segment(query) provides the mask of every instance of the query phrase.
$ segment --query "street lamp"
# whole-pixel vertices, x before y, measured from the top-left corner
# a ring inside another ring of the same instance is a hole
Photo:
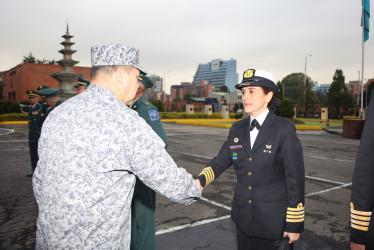
[[[360,71],[357,71],[358,75],[358,79],[357,90],[357,105],[359,105],[359,100],[360,86]]]
[[[307,55],[305,58],[305,67],[304,82],[304,108],[305,116],[307,111],[306,108],[306,81],[307,77],[306,73],[307,67],[307,58],[313,55]]]

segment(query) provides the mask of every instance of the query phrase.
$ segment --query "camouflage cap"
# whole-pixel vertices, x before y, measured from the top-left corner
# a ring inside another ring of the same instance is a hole
[[[105,45],[93,46],[91,49],[91,60],[92,66],[108,66],[112,65],[115,66],[126,65],[130,65],[140,70],[144,74],[148,74],[139,64],[139,50],[135,48],[119,45],[121,44],[107,44]]]

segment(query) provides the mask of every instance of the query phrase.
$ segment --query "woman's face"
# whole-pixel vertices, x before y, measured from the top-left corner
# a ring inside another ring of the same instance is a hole
[[[244,87],[241,89],[242,95],[242,100],[245,112],[249,113],[255,118],[264,111],[265,111],[268,106],[268,104],[271,100],[273,96],[273,92],[271,91],[267,94],[265,94],[263,89],[262,87],[252,86],[247,86],[249,87]]]

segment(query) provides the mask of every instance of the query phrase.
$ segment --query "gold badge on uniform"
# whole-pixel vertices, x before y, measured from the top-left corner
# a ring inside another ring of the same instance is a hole
[[[234,141],[236,143],[240,142],[239,141],[239,138],[235,138]]]
[[[266,149],[271,149],[272,145],[266,145],[266,147],[265,145]]]
[[[244,78],[250,78],[254,76],[255,72],[255,70],[253,69],[249,69],[245,71],[243,75]]]

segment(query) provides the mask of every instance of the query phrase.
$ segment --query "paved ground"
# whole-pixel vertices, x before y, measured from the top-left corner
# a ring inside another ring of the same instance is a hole
[[[306,229],[302,238],[296,245],[295,249],[348,249],[349,231],[349,208],[351,181],[359,140],[343,138],[340,134],[331,134],[324,131],[305,131],[297,133],[303,145],[306,171]],[[156,220],[157,228],[156,249],[236,249],[235,236],[235,228],[229,217],[233,193],[236,179],[234,171],[230,168],[204,190],[204,198],[196,203],[189,206],[184,206],[173,203],[158,195],[157,199]],[[31,179],[24,176],[31,171],[28,144],[27,125],[1,125],[0,131],[0,249],[33,249],[35,240],[35,223],[37,216],[37,207],[32,192]],[[169,140],[168,151],[180,167],[185,167],[192,175],[197,175],[209,160],[217,153],[228,134],[228,129],[187,126],[171,124],[164,124]]]

